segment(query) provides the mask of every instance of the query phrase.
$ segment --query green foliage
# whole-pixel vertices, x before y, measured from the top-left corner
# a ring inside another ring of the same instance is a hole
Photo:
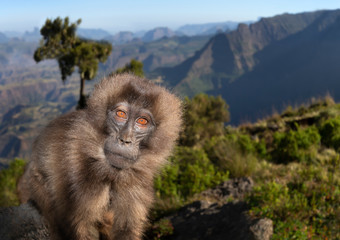
[[[59,56],[64,55],[67,50],[73,47],[73,46],[77,40],[76,33],[77,26],[81,23],[81,19],[77,20],[77,22],[70,24],[68,16],[64,20],[58,17],[53,22],[51,19],[47,19],[44,26],[41,28],[40,32],[43,37],[40,43],[40,47],[35,51],[34,55],[34,59],[38,62],[42,60],[51,58],[51,59],[55,58],[59,58]]]
[[[334,100],[331,96],[327,94],[326,96],[320,99],[311,99],[313,100],[309,108],[313,110],[319,110],[326,107],[330,107],[335,105],[335,101]]]
[[[163,238],[173,234],[174,229],[170,221],[170,220],[164,218],[156,222],[152,225],[151,229],[149,229],[146,235],[147,235],[147,239],[154,240],[165,239]]]
[[[16,193],[16,188],[17,182],[19,178],[23,173],[26,162],[23,160],[19,159],[15,159],[15,160],[11,162],[8,169],[3,169],[5,170],[0,171],[0,206],[4,207],[5,206],[10,206],[19,205],[19,200]]]
[[[228,178],[228,172],[218,171],[215,166],[211,163],[206,154],[202,149],[194,149],[187,147],[178,147],[175,152],[175,153],[170,159],[171,164],[164,168],[161,175],[156,178],[155,185],[157,195],[162,198],[171,198],[175,200],[184,200],[193,195],[207,189],[208,188],[216,185]]]
[[[334,148],[335,150],[339,150],[340,146],[340,117],[336,117],[338,118],[333,118],[326,121],[321,125],[320,130],[321,140],[322,142],[325,146]]]
[[[143,64],[142,62],[135,60],[137,59],[132,59],[130,63],[125,65],[125,67],[117,69],[116,72],[116,73],[120,74],[121,73],[132,73],[137,76],[142,77],[144,77]]]
[[[230,173],[231,177],[251,176],[257,184],[253,191],[246,199],[250,208],[250,214],[254,217],[268,217],[274,221],[274,234],[273,239],[340,239],[340,233],[337,229],[340,225],[340,156],[333,150],[328,148],[340,149],[337,144],[340,125],[340,106],[336,106],[329,100],[315,104],[310,107],[301,107],[294,111],[290,106],[285,113],[276,117],[276,122],[266,122],[255,126],[251,125],[236,128],[220,126],[215,129],[208,127],[209,123],[214,121],[214,112],[207,111],[209,104],[201,104],[200,101],[207,101],[204,95],[198,100],[187,100],[186,124],[180,143],[188,147],[179,147],[171,160],[172,164],[166,168],[156,182],[157,195],[163,199],[171,198],[177,200],[172,202],[178,207],[188,201],[193,194],[213,185],[209,182],[217,183],[223,179],[205,182],[200,176],[210,179],[218,174]],[[205,185],[204,189],[199,187]],[[269,162],[265,160],[274,160]]]
[[[181,134],[180,139],[180,144],[184,146],[200,146],[204,145],[204,142],[209,139],[213,136],[222,136],[225,132],[224,128],[224,124],[229,121],[229,117],[228,106],[225,102],[220,96],[218,97],[209,96],[205,94],[198,94],[191,100],[187,98],[185,100],[184,130]]]
[[[298,126],[296,131],[290,130],[287,132],[277,132],[272,136],[274,137],[273,144],[272,159],[277,162],[282,163],[287,163],[292,161],[296,161],[301,162],[310,161],[314,158],[316,154],[315,150],[317,147],[313,150],[313,146],[318,146],[321,138],[316,127],[309,127],[305,129],[300,129]]]
[[[250,135],[242,133],[230,133],[232,134],[227,134],[226,137],[234,142],[238,147],[240,151],[244,154],[252,154],[263,158],[267,156],[267,152],[266,145],[263,139],[261,140],[252,140]]]
[[[291,117],[296,115],[296,113],[292,107],[293,106],[288,105],[290,106],[287,106],[287,107],[281,115],[281,117]]]
[[[273,239],[325,239],[332,236],[332,239],[338,239],[340,236],[338,229],[340,222],[340,207],[338,203],[340,202],[340,186],[334,182],[330,173],[325,177],[321,177],[321,169],[313,166],[305,166],[303,170],[297,171],[292,179],[286,184],[281,184],[274,181],[262,184],[254,188],[252,194],[248,196],[247,200],[251,208],[250,212],[252,216],[263,217],[268,217],[274,221],[274,234]]]
[[[244,135],[236,136],[238,135],[231,135],[223,137],[213,137],[205,144],[204,148],[212,162],[217,166],[219,170],[224,171],[228,171],[232,177],[238,177],[249,176],[253,173],[256,168],[257,164],[257,158],[253,155],[256,151],[255,147],[251,140]]]
[[[86,99],[84,93],[84,81],[93,79],[97,72],[99,62],[105,62],[112,50],[112,45],[106,42],[98,42],[82,39],[76,36],[76,31],[77,27],[81,22],[81,18],[75,23],[70,24],[68,16],[64,20],[58,17],[54,20],[47,19],[44,26],[40,30],[43,39],[41,40],[39,48],[35,50],[34,57],[35,61],[39,62],[45,59],[55,59],[58,61],[59,67],[63,81],[74,72],[76,66],[78,68],[81,79],[80,99],[78,105],[79,108],[84,108],[86,105]]]

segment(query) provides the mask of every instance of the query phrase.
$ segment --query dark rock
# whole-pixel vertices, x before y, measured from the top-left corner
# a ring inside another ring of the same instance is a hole
[[[29,204],[22,204],[22,205],[15,207],[0,208],[0,240],[25,240],[29,239],[40,240],[49,240],[49,234],[47,229],[43,222],[42,218],[36,208]]]
[[[169,218],[174,228],[174,234],[169,238],[179,240],[190,239],[215,239],[231,239],[235,240],[242,239],[252,239],[252,232],[250,231],[249,224],[251,221],[246,214],[247,207],[244,202],[232,203],[225,204],[221,207],[217,204],[213,204],[208,207],[204,207],[208,203],[200,201],[201,202],[195,202],[183,208],[175,215]]]
[[[215,199],[218,203],[210,203],[206,201],[196,201],[182,208],[174,214],[168,217],[174,229],[174,233],[168,238],[179,240],[189,239],[193,240],[198,239],[202,239],[207,240],[212,239],[216,240],[220,239],[243,240],[269,240],[273,233],[273,225],[271,219],[253,219],[247,214],[248,208],[247,204],[242,200],[246,194],[252,190],[253,182],[251,178],[240,178],[224,182],[215,188],[203,192],[200,195],[209,199]],[[233,202],[227,202],[228,199]]]
[[[252,179],[248,177],[244,177],[242,178],[237,178],[226,181],[222,183],[213,189],[209,189],[201,193],[200,195],[204,197],[214,198],[218,200],[225,200],[229,198],[230,199],[236,200],[243,199],[246,193],[249,193],[252,189],[254,185],[254,183]]]

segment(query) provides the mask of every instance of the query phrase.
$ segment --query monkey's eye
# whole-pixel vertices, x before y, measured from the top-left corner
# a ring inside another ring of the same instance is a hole
[[[116,113],[117,116],[124,119],[127,119],[127,115],[124,111],[118,110]]]
[[[138,118],[136,122],[139,124],[144,126],[148,124],[148,120],[144,118],[139,118],[139,120]]]

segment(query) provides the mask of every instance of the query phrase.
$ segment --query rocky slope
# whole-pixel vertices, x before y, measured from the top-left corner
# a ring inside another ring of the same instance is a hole
[[[330,91],[336,101],[340,100],[338,79],[340,78],[340,68],[336,67],[340,59],[339,29],[340,23],[340,10],[321,11],[297,14],[285,14],[269,18],[264,18],[257,22],[249,25],[240,24],[234,32],[218,34],[214,37],[199,51],[192,57],[177,66],[169,68],[160,68],[155,71],[166,82],[182,94],[192,96],[202,91],[217,95],[222,95],[229,105],[233,124],[237,124],[246,120],[254,121],[260,117],[271,114],[273,108],[280,111],[283,105],[290,103],[298,104],[314,96],[321,96]]]

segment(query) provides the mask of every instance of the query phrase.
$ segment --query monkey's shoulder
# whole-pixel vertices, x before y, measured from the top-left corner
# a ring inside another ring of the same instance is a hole
[[[93,130],[93,125],[88,119],[87,115],[84,111],[78,110],[80,111],[74,111],[61,116],[51,121],[42,131],[37,138],[36,141],[42,141],[47,143],[49,142],[64,141],[68,139],[76,137],[80,138],[85,135],[92,134]]]

